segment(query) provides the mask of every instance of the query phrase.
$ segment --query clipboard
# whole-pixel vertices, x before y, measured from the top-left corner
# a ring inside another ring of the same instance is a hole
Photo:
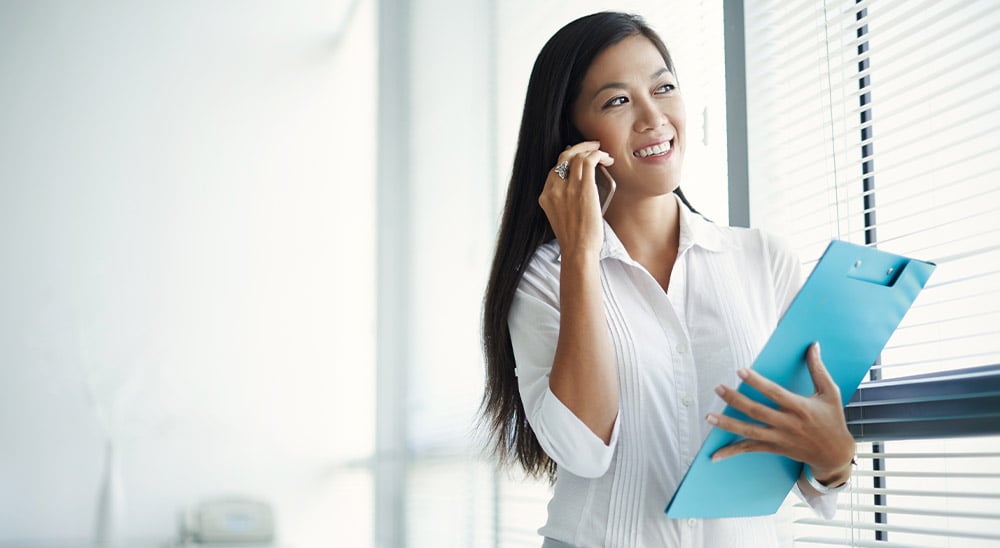
[[[805,354],[810,343],[820,341],[824,364],[840,389],[843,403],[847,403],[935,269],[934,264],[834,239],[829,245],[751,367],[765,377],[800,395],[812,395],[814,387],[806,365]],[[723,446],[738,440],[739,436],[716,427],[712,429],[665,510],[669,518],[711,518],[759,516],[773,514],[778,510],[800,475],[803,464],[783,456],[767,453],[745,453],[712,463],[710,456]],[[738,391],[756,401],[777,407],[745,383],[739,386]],[[723,414],[745,421],[755,422],[740,411],[727,406]]]

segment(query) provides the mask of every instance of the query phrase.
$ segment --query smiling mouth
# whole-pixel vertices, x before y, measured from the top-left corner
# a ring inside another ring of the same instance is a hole
[[[672,148],[672,141],[673,140],[643,148],[633,152],[633,156],[640,158],[662,156],[670,152]]]

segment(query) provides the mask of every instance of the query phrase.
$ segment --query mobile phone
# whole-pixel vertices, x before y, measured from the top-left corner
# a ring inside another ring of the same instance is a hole
[[[605,214],[616,190],[616,183],[607,170],[603,165],[598,164],[598,168],[595,173],[599,196],[599,200],[601,204],[601,215]]]

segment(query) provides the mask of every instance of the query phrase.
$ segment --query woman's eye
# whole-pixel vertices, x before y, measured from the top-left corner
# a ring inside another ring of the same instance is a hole
[[[664,84],[655,89],[655,93],[661,94],[664,93],[668,93],[676,89],[676,85],[667,83],[669,84]]]
[[[628,103],[628,98],[621,96],[615,97],[606,102],[604,106],[607,107],[618,106]]]

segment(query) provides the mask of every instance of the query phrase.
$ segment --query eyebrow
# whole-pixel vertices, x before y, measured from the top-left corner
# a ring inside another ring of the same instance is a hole
[[[609,82],[600,87],[593,95],[594,99],[602,92],[607,89],[626,88],[626,84],[619,82]],[[665,73],[672,73],[668,68],[664,67],[656,71],[650,76],[650,80],[656,80]]]

